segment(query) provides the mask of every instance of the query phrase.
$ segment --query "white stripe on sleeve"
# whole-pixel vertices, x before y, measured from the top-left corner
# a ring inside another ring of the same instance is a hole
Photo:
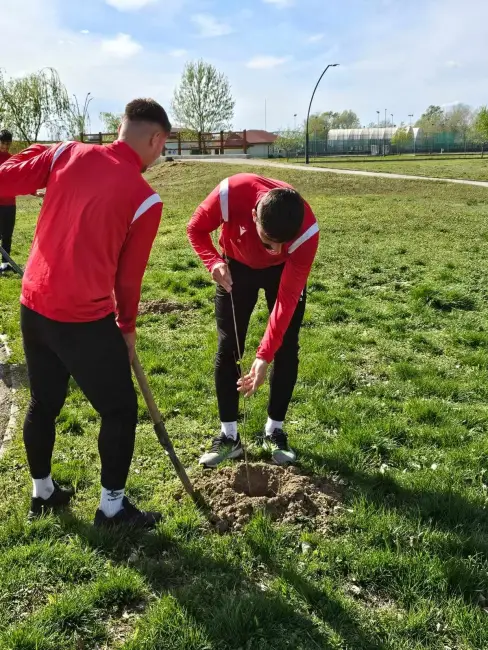
[[[220,188],[219,193],[222,218],[224,222],[228,222],[229,218],[229,179],[227,178],[222,180],[220,184]]]
[[[53,168],[55,163],[60,155],[66,150],[68,146],[69,146],[75,143],[71,141],[70,141],[62,143],[59,147],[58,145],[58,147],[54,153],[52,161],[50,170],[52,171]]]
[[[319,227],[317,222],[316,222],[306,230],[299,238],[295,240],[289,248],[288,253],[290,254],[297,250],[300,246],[312,237],[319,231]]]
[[[156,192],[145,200],[141,204],[134,215],[131,225],[141,216],[146,212],[154,205],[158,203],[163,203],[160,197]]]

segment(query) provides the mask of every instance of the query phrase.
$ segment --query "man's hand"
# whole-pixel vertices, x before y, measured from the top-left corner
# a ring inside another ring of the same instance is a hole
[[[232,288],[232,279],[231,274],[229,268],[227,264],[222,262],[215,265],[211,273],[213,280],[218,284],[224,288],[227,292],[231,292]]]
[[[46,189],[44,188],[45,189],[40,189],[36,191],[35,195],[39,198],[44,198],[44,197],[46,193]]]
[[[136,337],[136,331],[128,333],[122,333],[128,349],[130,363],[132,364],[134,357],[135,353]]]
[[[261,385],[265,382],[267,374],[268,366],[269,364],[263,359],[256,358],[249,373],[238,380],[238,391],[246,397],[249,397],[255,393]]]

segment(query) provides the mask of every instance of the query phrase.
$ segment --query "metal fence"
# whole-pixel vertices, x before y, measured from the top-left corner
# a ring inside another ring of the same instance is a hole
[[[418,137],[402,144],[397,144],[389,138],[349,138],[322,139],[315,137],[313,132],[310,136],[309,152],[312,157],[343,155],[386,155],[407,153],[412,154],[450,154],[454,153],[463,154],[469,152],[481,152],[487,148],[485,143],[475,142],[450,133],[440,133],[429,136]],[[304,145],[297,147],[297,155],[303,155]]]

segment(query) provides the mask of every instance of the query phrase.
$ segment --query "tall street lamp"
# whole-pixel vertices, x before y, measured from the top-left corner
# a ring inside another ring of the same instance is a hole
[[[315,93],[320,82],[327,71],[330,67],[336,67],[340,64],[329,64],[325,69],[320,76],[312,94],[309,106],[307,115],[306,128],[306,141],[305,152],[306,164],[309,164],[309,119],[311,107]]]

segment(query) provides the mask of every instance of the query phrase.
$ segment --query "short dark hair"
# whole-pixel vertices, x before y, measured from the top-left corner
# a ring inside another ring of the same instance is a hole
[[[132,122],[146,122],[158,124],[162,128],[165,133],[170,134],[172,127],[166,112],[162,106],[154,100],[149,98],[137,98],[128,103],[125,109],[125,117]]]
[[[275,188],[267,193],[259,202],[257,208],[257,219],[267,237],[271,240],[277,243],[285,243],[293,240],[298,234],[303,223],[304,215],[304,201],[300,195],[296,190],[289,188]]]
[[[0,131],[0,142],[5,143],[12,143],[13,138],[12,134],[9,130],[5,129],[4,129]]]

